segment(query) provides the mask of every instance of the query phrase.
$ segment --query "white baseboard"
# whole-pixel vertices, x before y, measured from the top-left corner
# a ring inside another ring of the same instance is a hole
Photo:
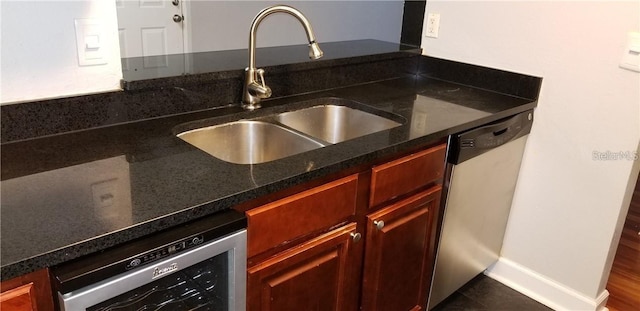
[[[504,258],[500,258],[497,263],[488,268],[485,272],[486,275],[539,302],[555,310],[580,311],[608,311],[606,304],[609,294],[606,289],[595,299],[586,296],[562,284],[558,283],[516,263]]]

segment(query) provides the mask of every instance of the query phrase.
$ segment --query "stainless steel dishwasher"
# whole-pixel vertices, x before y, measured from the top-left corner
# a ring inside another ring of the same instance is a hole
[[[449,188],[445,206],[435,268],[429,300],[429,310],[435,306],[495,262],[499,257],[526,141],[533,122],[533,110],[530,110],[450,137],[447,160],[450,171]]]

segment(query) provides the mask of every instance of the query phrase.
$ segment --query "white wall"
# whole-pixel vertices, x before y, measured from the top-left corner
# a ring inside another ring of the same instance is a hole
[[[190,45],[187,49],[193,52],[220,50],[247,49],[249,30],[252,20],[261,9],[275,4],[287,4],[300,10],[310,21],[319,43],[326,42],[365,39],[375,39],[392,42],[400,42],[404,0],[348,1],[298,1],[237,1],[191,1],[187,7],[191,7],[189,14],[192,30],[188,39]],[[257,47],[307,44],[306,34],[298,21],[293,17],[281,14],[270,16],[261,23],[257,37]]]
[[[47,98],[50,98],[118,90],[122,74],[118,43],[115,6],[113,1],[95,0],[77,1],[23,1],[1,0],[1,57],[0,104]],[[79,66],[77,54],[74,19],[102,18],[106,30],[103,43],[106,48],[105,55],[108,64],[83,67]]]
[[[598,309],[598,304],[608,296],[604,289],[619,236],[622,217],[626,216],[629,194],[627,183],[636,181],[637,169],[632,160],[595,161],[592,156],[594,151],[622,151],[637,152],[640,135],[640,74],[617,67],[627,41],[627,32],[640,30],[640,2],[586,1],[452,1],[428,0],[426,12],[441,13],[439,39],[423,38],[424,54],[437,57],[544,77],[534,125],[525,153],[500,261],[489,273],[498,279],[557,309]]]
[[[52,98],[119,90],[122,73],[118,40],[116,8],[114,0],[3,0],[0,4],[0,16],[2,33],[0,45],[1,49],[0,104],[5,104]],[[384,1],[287,1],[305,13],[311,21],[320,42],[362,39],[376,39],[395,42],[399,42],[401,30],[403,7],[403,0],[388,0]],[[194,0],[191,4],[194,8],[189,14],[189,22],[199,24],[188,37],[190,51],[221,50],[246,48],[248,40],[248,30],[252,19],[261,9],[276,2],[264,1],[210,1]],[[82,67],[78,65],[74,19],[101,18],[106,30],[103,45],[107,51],[105,56],[107,64]],[[263,23],[258,38],[258,46],[269,46],[299,44],[306,42],[304,32],[294,19],[285,17],[271,17]]]

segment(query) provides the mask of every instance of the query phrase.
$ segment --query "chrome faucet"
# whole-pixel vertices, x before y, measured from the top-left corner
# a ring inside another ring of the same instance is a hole
[[[297,18],[304,27],[309,43],[309,57],[312,59],[318,59],[322,57],[323,53],[315,39],[314,33],[310,24],[306,17],[299,11],[292,7],[284,5],[276,5],[264,9],[257,14],[251,25],[249,39],[249,62],[248,66],[245,70],[245,79],[242,100],[242,107],[248,110],[253,110],[260,107],[260,99],[269,98],[272,94],[271,90],[265,83],[263,69],[257,69],[255,65],[256,34],[259,25],[264,18],[275,13],[287,13]]]

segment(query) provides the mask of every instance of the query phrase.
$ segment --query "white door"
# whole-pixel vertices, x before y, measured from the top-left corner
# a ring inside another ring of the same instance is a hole
[[[184,26],[182,4],[183,0],[116,0],[121,55],[123,59],[143,57],[138,60],[123,60],[123,71],[127,76],[127,72],[136,71],[135,75],[146,75],[153,78],[155,72],[157,76],[178,75],[184,73],[184,60],[183,56],[171,57],[167,55],[184,53],[184,37],[183,30]]]

